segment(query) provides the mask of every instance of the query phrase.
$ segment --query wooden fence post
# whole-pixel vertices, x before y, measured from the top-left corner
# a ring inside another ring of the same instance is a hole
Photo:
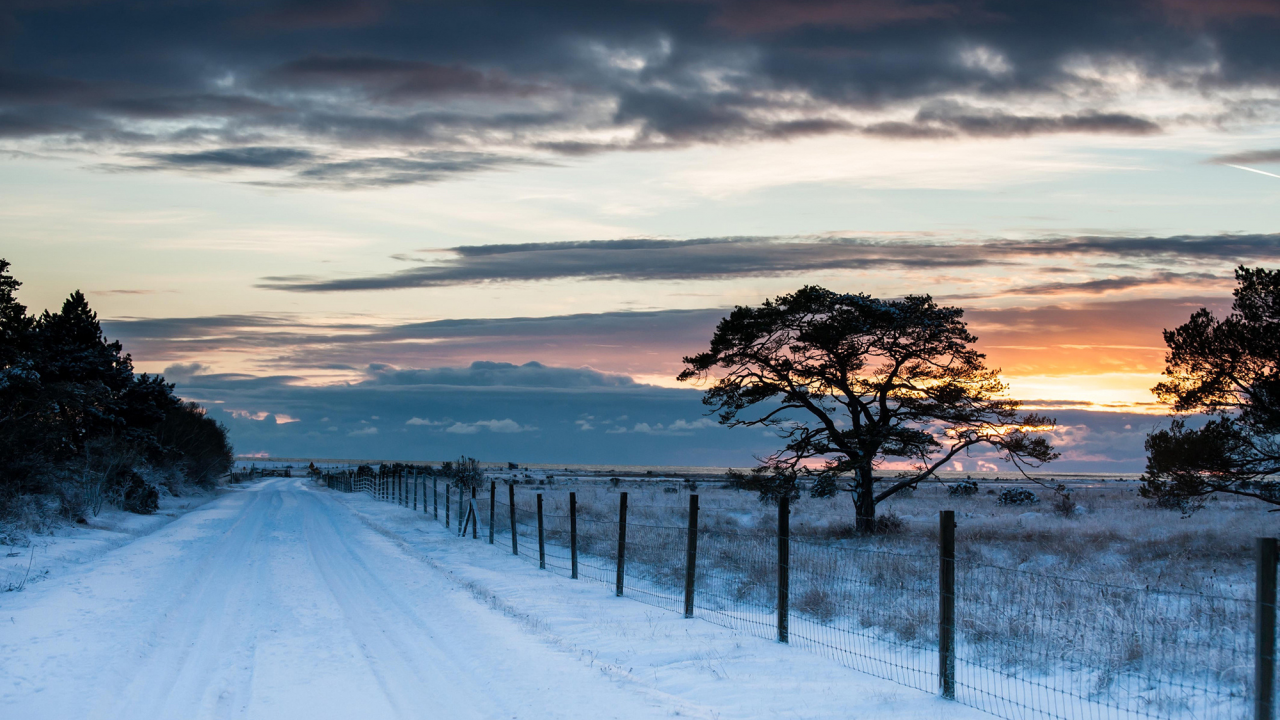
[[[940,512],[939,573],[939,669],[940,693],[944,698],[955,699],[955,524],[954,511],[944,509]]]
[[[684,594],[684,613],[686,618],[692,618],[694,613],[694,601],[696,566],[698,526],[698,494],[690,494],[689,499],[685,581]]]
[[[620,493],[618,538],[617,547],[616,580],[616,596],[623,597],[624,589],[625,552],[626,542],[626,521],[628,496],[627,492]]]
[[[461,519],[464,515],[464,487],[459,483],[458,490],[459,505],[458,510],[458,518]],[[465,529],[460,526],[460,535],[465,532]]]
[[[537,515],[538,548],[539,552],[539,563],[540,569],[546,569],[543,512],[543,497],[542,493],[538,493],[536,497]]]
[[[416,512],[418,505],[418,472],[416,467],[413,472],[413,503],[412,510]]]
[[[446,512],[445,517],[445,524],[446,528],[450,528],[450,514],[451,510],[450,493],[451,483],[446,483],[445,496],[445,508]]]
[[[1277,567],[1277,538],[1256,538],[1257,560],[1255,594],[1255,720],[1273,720],[1275,689],[1274,685],[1276,637]]]
[[[789,560],[790,556],[789,539],[789,498],[783,497],[779,499],[778,510],[778,531],[777,536],[778,552],[777,615],[777,632],[779,642],[789,643],[788,621],[789,617]]]
[[[491,481],[489,511],[489,544],[494,544],[495,534],[494,521],[495,523],[496,499],[496,481]]]
[[[477,495],[477,489],[473,486],[471,489],[471,495],[470,512],[474,515],[472,527],[472,539],[478,539],[478,515],[476,512],[475,502]]]
[[[510,526],[512,550],[513,555],[518,555],[518,549],[516,517],[515,489],[514,482],[508,485],[509,493]]]
[[[433,480],[433,517],[438,520],[439,515],[438,511],[439,507],[438,478],[433,472],[432,478]]]
[[[571,579],[578,579],[578,573],[577,523],[577,515],[576,492],[569,492],[570,533],[571,569]]]

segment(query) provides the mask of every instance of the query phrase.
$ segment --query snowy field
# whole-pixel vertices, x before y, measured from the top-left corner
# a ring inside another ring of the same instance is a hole
[[[307,480],[280,478],[239,487],[142,537],[18,592],[0,593],[0,716],[19,718],[657,718],[979,718],[987,715],[841,667],[819,656],[603,593],[599,585],[561,579],[481,542],[464,542],[409,508],[313,487]]]

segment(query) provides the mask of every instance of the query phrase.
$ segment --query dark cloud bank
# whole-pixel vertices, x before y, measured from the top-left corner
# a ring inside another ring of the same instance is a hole
[[[202,401],[231,429],[238,452],[267,452],[276,456],[333,457],[379,457],[438,461],[465,453],[489,461],[591,464],[749,466],[754,456],[770,452],[779,442],[758,430],[728,430],[705,417],[698,390],[657,388],[593,370],[477,361],[470,366],[424,370],[369,366],[366,381],[343,386],[309,387],[293,384],[298,378],[192,374],[190,366],[170,368],[182,395]],[[1060,440],[1065,456],[1054,467],[1062,472],[1136,472],[1142,469],[1142,438],[1160,420],[1147,416],[1059,409]],[[979,453],[963,460],[971,470],[988,455]]]
[[[430,3],[389,0],[247,3],[17,0],[0,6],[0,141],[47,140],[52,147],[118,157],[103,169],[266,174],[249,181],[293,187],[364,187],[426,182],[590,153],[851,133],[910,141],[1062,133],[1151,134],[1172,122],[1217,126],[1273,120],[1279,108],[1262,94],[1280,84],[1280,11],[1274,1],[1199,3],[1178,1],[1033,3],[992,0],[655,0],[601,3],[529,1]],[[1131,77],[1220,101],[1205,117],[1144,118],[1117,107],[1107,68],[1123,68]]]

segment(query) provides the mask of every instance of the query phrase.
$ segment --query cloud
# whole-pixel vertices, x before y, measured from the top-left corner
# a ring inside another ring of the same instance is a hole
[[[1273,149],[1269,150],[1263,150],[1249,151],[1226,155],[1215,156],[1206,161],[1213,164],[1232,165],[1241,165],[1275,163],[1280,163],[1280,149]]]
[[[263,371],[278,373],[251,381],[263,384],[289,384],[303,379],[294,372],[346,375],[355,384],[397,388],[396,382],[439,387],[482,384],[517,386],[626,387],[633,382],[614,373],[654,373],[656,358],[668,364],[663,373],[675,377],[681,356],[704,345],[726,310],[714,309],[590,313],[544,317],[461,319],[381,325],[336,321],[317,321],[307,317],[285,314],[103,320],[104,330],[113,339],[121,339],[135,356],[168,363],[233,356],[227,360],[238,363],[247,355],[256,356]],[[226,374],[200,377],[203,386],[249,382],[246,377]],[[477,356],[495,358],[472,367]],[[547,361],[528,366],[534,357]]]
[[[459,64],[441,65],[429,62],[392,59],[370,55],[346,56],[313,55],[285,63],[268,74],[271,79],[284,86],[314,88],[332,91],[335,87],[354,86],[367,90],[380,99],[399,100],[457,95],[524,95],[540,90],[537,86],[514,82],[500,73],[489,73]]]
[[[402,3],[389,0],[280,0],[270,3],[181,3],[171,6],[104,0],[65,9],[58,3],[11,3],[0,11],[0,26],[23,30],[0,75],[0,139],[40,139],[109,167],[125,165],[176,172],[213,172],[233,182],[241,169],[262,173],[269,186],[292,188],[374,188],[444,180],[546,160],[546,153],[574,155],[776,140],[825,133],[932,139],[1007,138],[1043,133],[1151,134],[1168,125],[1258,125],[1275,117],[1263,102],[1280,87],[1272,38],[1280,31],[1280,16],[1270,2],[1017,3],[998,6],[952,0],[698,0],[591,8],[569,2],[480,4]],[[1195,111],[1148,118],[1132,107],[1151,97],[1171,98],[1148,107],[1194,105]],[[317,155],[313,160],[242,153],[249,148],[298,148]]]
[[[283,0],[271,4],[271,8],[252,17],[252,25],[259,27],[263,25],[285,29],[338,28],[350,28],[367,26],[383,18],[391,4],[385,0]]]
[[[1224,235],[1205,236],[1137,237],[1078,236],[1029,241],[995,239],[986,241],[948,242],[902,239],[892,241],[852,237],[732,237],[679,240],[639,239],[454,247],[443,260],[382,275],[338,278],[265,277],[258,287],[299,292],[321,292],[451,286],[496,281],[526,281],[568,278],[651,280],[775,276],[829,270],[860,270],[887,267],[966,269],[1059,256],[1110,256],[1136,260],[1163,258],[1238,260],[1280,258],[1280,234]]]
[[[1127,276],[1075,282],[1056,282],[1028,285],[974,295],[970,297],[1025,296],[1043,298],[1071,294],[1099,294],[1143,288],[1158,288],[1166,290],[1179,285],[1192,285],[1202,289],[1219,284],[1225,286],[1234,285],[1234,277],[1228,274],[1220,274],[1193,272],[1183,273],[1159,272],[1146,276]],[[959,299],[964,296],[951,296],[951,299]]]
[[[165,367],[162,373],[166,380],[173,382],[184,382],[199,374],[208,374],[211,369],[210,367],[198,362],[191,362],[187,363],[176,363]]]
[[[504,362],[476,361],[465,367],[444,367],[428,369],[402,369],[383,364],[371,364],[367,370],[370,383],[380,385],[444,385],[467,386],[572,388],[609,387],[627,387],[636,385],[635,381],[624,375],[603,373],[589,368],[550,367],[535,361],[519,365]]]
[[[639,239],[488,246],[464,246],[450,249],[454,256],[428,266],[415,267],[384,275],[336,279],[289,277],[266,277],[259,287],[291,291],[314,292],[448,286],[499,280],[508,281],[545,280],[566,277],[652,280],[776,275],[810,271],[900,265],[909,261],[916,265],[981,266],[990,261],[973,252],[957,252],[955,247],[943,258],[923,256],[905,246],[863,241],[794,240],[779,238],[701,238],[686,240]]]
[[[296,148],[280,147],[242,147],[220,149],[188,153],[141,153],[136,156],[149,162],[148,168],[198,169],[208,171],[221,171],[243,168],[279,168],[295,166],[312,161],[315,157],[313,152]]]
[[[702,416],[701,392],[689,389],[671,389],[640,385],[572,391],[555,388],[507,388],[411,385],[385,386],[364,384],[319,386],[264,382],[251,376],[202,384],[207,376],[195,376],[194,384],[184,389],[232,407],[271,407],[290,417],[329,417],[343,432],[330,432],[307,422],[279,424],[236,415],[227,421],[235,447],[291,457],[370,457],[437,462],[463,454],[494,462],[703,465],[740,468],[779,446],[779,438],[755,429],[720,429],[712,418]],[[1073,456],[1050,467],[1052,471],[1137,472],[1142,469],[1144,434],[1165,420],[1129,412],[1103,412],[1060,406],[1051,409],[1062,428],[1062,441]],[[1112,302],[1072,312],[1067,309],[1018,317],[1012,311],[980,318],[988,335],[1000,324],[1084,322],[1084,317],[1110,311],[1115,315],[1109,322],[1125,322],[1124,310],[1135,316],[1151,312],[1155,305],[1125,307]],[[385,432],[359,422],[378,414],[388,426],[403,426],[413,418],[475,418],[477,408],[484,408],[484,421],[456,421],[421,432]],[[624,419],[626,424],[591,434],[588,443],[576,421],[588,416]],[[1170,317],[1180,314],[1177,308],[1167,311]],[[974,460],[991,460],[979,454]]]
[[[590,313],[542,317],[463,319],[383,325],[311,320],[291,315],[233,316],[102,321],[108,337],[122,340],[135,357],[173,364],[200,357],[208,362],[242,363],[245,356],[256,357],[263,376],[204,372],[178,379],[178,391],[187,397],[197,388],[288,387],[318,376],[328,382],[345,378],[353,388],[406,392],[416,387],[445,393],[452,388],[490,389],[499,394],[506,388],[543,388],[563,395],[648,388],[625,376],[674,377],[682,369],[681,357],[705,350],[717,324],[730,308],[683,310]],[[1139,290],[1157,291],[1169,297],[1107,296],[1105,287],[1087,285],[1073,297],[1070,283],[1059,285],[1049,304],[1033,295],[1002,295],[998,284],[983,294],[1000,298],[995,307],[957,297],[939,297],[940,302],[966,307],[965,316],[993,364],[1015,374],[1068,374],[1098,370],[1105,363],[1125,372],[1154,373],[1163,367],[1163,341],[1158,330],[1178,326],[1202,306],[1220,313],[1230,305],[1229,283],[1174,279],[1168,286],[1140,285]],[[474,416],[471,412],[427,414],[426,408],[411,408],[399,422],[415,417],[438,420]],[[585,406],[569,422],[591,415],[600,418],[621,416]],[[692,412],[631,421],[665,422],[672,417],[698,417],[701,407]],[[332,416],[326,408],[317,408],[305,417]],[[477,364],[473,357],[495,358]],[[256,407],[238,402],[231,407]],[[1189,264],[1206,265],[1193,257]]]
[[[274,413],[274,420],[276,424],[285,424],[299,422],[301,421],[297,418],[283,413]]]
[[[338,156],[318,154],[302,148],[259,146],[229,148],[183,153],[134,153],[130,157],[143,162],[100,164],[97,168],[111,172],[127,172],[169,170],[203,173],[226,173],[249,170],[287,170],[289,175],[273,180],[245,180],[250,184],[275,187],[326,187],[338,189],[353,189],[439,182],[453,176],[514,167],[548,165],[545,161],[489,153],[452,151],[416,152],[397,156],[361,157],[344,159]]]
[[[481,429],[486,429],[491,432],[504,434],[536,431],[538,428],[532,426],[522,425],[509,418],[501,420],[494,420],[478,421],[471,423],[465,423],[457,422],[447,428],[444,432],[458,434],[475,434]]]
[[[688,435],[697,430],[720,426],[713,419],[703,417],[692,421],[687,421],[683,419],[678,419],[668,424],[658,423],[651,424],[643,422],[634,424],[629,432],[653,435]],[[610,432],[626,432],[623,428],[610,429]]]
[[[420,418],[415,416],[406,421],[405,424],[411,426],[424,426],[431,427],[451,424],[448,420],[442,421],[432,421],[429,419]]]
[[[979,108],[952,101],[935,101],[920,109],[912,122],[885,121],[862,128],[864,133],[875,136],[897,139],[935,139],[959,136],[1008,138],[1053,133],[1101,133],[1131,135],[1145,135],[1159,133],[1162,129],[1155,122],[1124,113],[1089,110],[1078,113],[1050,116],[1016,115],[997,108]]]

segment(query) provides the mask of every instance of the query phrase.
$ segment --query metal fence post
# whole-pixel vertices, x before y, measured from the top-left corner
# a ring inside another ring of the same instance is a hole
[[[514,483],[508,484],[509,494],[510,526],[512,551],[513,555],[518,555],[518,549],[516,517],[515,488]]]
[[[627,492],[621,492],[620,497],[616,573],[616,595],[620,597],[624,595],[624,581],[625,559],[627,502],[628,496]]]
[[[944,509],[940,512],[939,569],[939,670],[940,692],[944,698],[955,699],[955,522],[954,511]]]
[[[783,497],[779,499],[778,510],[778,532],[777,536],[778,550],[777,570],[778,574],[777,593],[777,632],[779,642],[788,643],[789,639],[788,625],[789,611],[789,498]]]
[[[578,559],[577,536],[577,515],[576,492],[569,492],[569,499],[570,533],[571,569],[571,579],[578,579]]]
[[[495,523],[496,499],[496,481],[491,481],[489,511],[489,544],[494,544],[495,534],[494,521]]]
[[[686,553],[686,565],[684,595],[684,613],[686,618],[692,618],[694,613],[694,601],[698,527],[698,494],[690,494],[689,499],[688,522]]]
[[[1277,567],[1277,538],[1256,538],[1257,554],[1255,616],[1255,720],[1274,720],[1274,686],[1276,637]]]
[[[539,492],[536,497],[537,513],[537,522],[539,561],[540,569],[546,569],[543,512],[543,495]]]

